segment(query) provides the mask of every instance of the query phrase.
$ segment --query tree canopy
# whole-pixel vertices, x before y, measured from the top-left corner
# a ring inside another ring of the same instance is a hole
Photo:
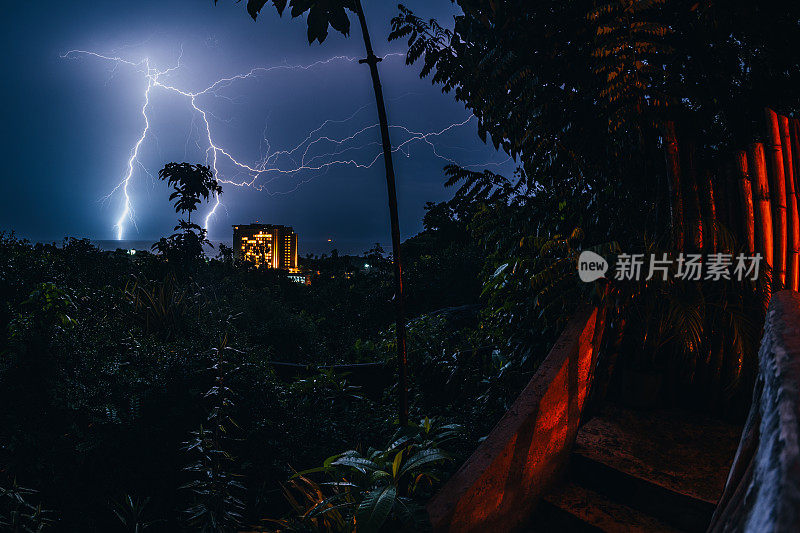
[[[272,0],[272,3],[281,17],[288,6],[292,18],[307,14],[308,36],[309,43],[316,41],[323,43],[327,37],[329,27],[345,35],[349,35],[350,23],[347,11],[355,12],[356,8],[353,0]],[[247,0],[247,10],[251,17],[255,20],[269,0]]]
[[[800,46],[800,8],[797,4],[679,0],[558,1],[528,2],[521,0],[455,0],[464,13],[456,16],[452,31],[433,20],[425,21],[401,4],[390,38],[408,40],[407,63],[421,63],[420,73],[464,103],[478,118],[480,135],[520,161],[520,177],[547,207],[542,212],[554,232],[565,215],[562,202],[581,206],[571,214],[569,223],[601,229],[619,236],[630,226],[664,230],[666,218],[662,210],[666,192],[660,128],[665,120],[677,120],[682,135],[704,141],[697,149],[709,158],[752,139],[762,120],[764,105],[789,113],[800,109],[796,88],[800,79],[800,65],[788,51]],[[485,185],[484,192],[495,189],[490,176],[452,170],[451,175]]]

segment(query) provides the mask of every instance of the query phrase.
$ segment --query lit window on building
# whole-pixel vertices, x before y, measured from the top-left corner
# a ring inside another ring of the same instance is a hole
[[[298,263],[297,236],[294,232],[292,227],[280,225],[264,224],[233,225],[233,238],[235,257],[241,260],[249,262],[260,268],[261,267],[287,270],[291,273],[299,273]]]

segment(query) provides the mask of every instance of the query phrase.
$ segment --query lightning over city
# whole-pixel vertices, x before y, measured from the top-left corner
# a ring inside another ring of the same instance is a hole
[[[198,91],[179,86],[171,80],[171,75],[185,67],[182,63],[183,47],[176,63],[166,68],[157,68],[149,57],[135,60],[91,50],[74,49],[61,54],[62,59],[90,59],[111,64],[115,73],[119,68],[128,68],[141,75],[142,82],[139,124],[131,126],[131,132],[138,130],[129,152],[124,174],[103,199],[120,198],[121,208],[114,218],[114,229],[118,240],[124,239],[128,233],[128,225],[136,226],[135,201],[130,189],[138,167],[152,177],[152,169],[146,168],[141,158],[144,142],[154,134],[149,111],[157,92],[166,92],[183,98],[191,108],[193,117],[187,144],[191,142],[192,133],[197,130],[196,146],[204,151],[206,160],[218,182],[240,188],[248,188],[268,194],[287,194],[327,172],[331,167],[344,166],[359,169],[371,169],[383,156],[377,137],[378,123],[358,125],[372,109],[367,103],[342,118],[336,117],[328,118],[311,130],[293,147],[271,151],[272,142],[264,135],[263,153],[249,162],[238,154],[235,146],[224,145],[216,136],[212,124],[213,114],[207,103],[200,103],[203,97],[219,98],[234,101],[231,97],[223,95],[221,91],[242,82],[278,71],[308,71],[336,63],[358,63],[358,57],[338,55],[304,64],[281,64],[265,67],[254,67],[244,72],[221,77]],[[411,158],[410,146],[418,142],[427,146],[435,158],[444,162],[461,164],[466,167],[499,166],[507,161],[465,162],[444,154],[437,146],[437,140],[451,131],[474,123],[475,117],[468,113],[460,120],[429,131],[421,131],[399,124],[390,124],[393,140],[393,150]],[[289,190],[280,191],[271,187],[275,176],[301,176]],[[207,231],[222,203],[216,195],[202,220]],[[332,124],[342,125],[357,124],[351,133],[344,136],[332,136],[324,132]],[[402,58],[404,54],[393,53],[383,56],[384,60]],[[227,166],[225,170],[221,167],[223,160]]]

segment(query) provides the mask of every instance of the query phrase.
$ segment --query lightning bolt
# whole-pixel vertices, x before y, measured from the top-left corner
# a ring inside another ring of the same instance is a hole
[[[148,75],[148,79],[144,101],[141,111],[144,121],[144,128],[131,153],[127,166],[127,171],[121,183],[122,192],[124,197],[123,210],[116,222],[115,227],[117,230],[117,239],[122,241],[123,235],[123,223],[129,217],[131,221],[135,226],[135,219],[131,199],[129,194],[128,187],[133,176],[135,163],[138,163],[138,156],[141,146],[145,140],[150,126],[147,110],[150,98],[150,91],[153,86],[152,78]],[[150,72],[149,64],[147,68]]]
[[[218,79],[203,89],[193,92],[169,83],[169,75],[182,67],[183,49],[175,65],[162,70],[155,68],[149,58],[134,61],[113,55],[107,55],[92,51],[75,49],[62,54],[63,59],[86,57],[102,60],[114,64],[112,74],[118,67],[127,66],[143,74],[145,85],[141,110],[143,126],[138,138],[131,149],[126,172],[120,181],[103,199],[108,200],[116,193],[121,192],[123,202],[122,209],[114,225],[118,240],[123,239],[126,221],[136,226],[133,203],[129,190],[137,166],[152,176],[140,159],[140,152],[151,130],[151,123],[148,114],[152,92],[155,88],[184,97],[192,108],[193,116],[190,137],[195,128],[195,119],[199,118],[206,160],[217,181],[237,187],[248,187],[271,194],[287,194],[325,173],[333,166],[350,166],[361,169],[372,168],[383,156],[378,142],[372,141],[353,146],[364,134],[378,128],[379,124],[371,124],[343,137],[332,137],[321,133],[329,126],[335,124],[348,124],[370,105],[366,103],[344,119],[327,119],[307,134],[300,143],[289,149],[270,152],[270,144],[265,133],[266,150],[254,165],[243,162],[215,140],[210,118],[218,118],[197,100],[204,96],[233,100],[219,92],[235,83],[278,70],[309,70],[336,62],[358,62],[358,57],[336,56],[304,65],[280,65],[253,68],[246,72]],[[401,135],[402,140],[392,148],[392,152],[400,152],[410,158],[410,144],[421,142],[429,146],[434,156],[452,164],[455,160],[440,153],[433,141],[456,128],[464,127],[476,118],[472,114],[462,120],[435,131],[420,132],[401,125],[390,125],[391,129]],[[279,175],[294,175],[301,172],[311,173],[310,177],[297,182],[294,188],[289,191],[271,192],[265,188]],[[221,203],[219,196],[215,195],[213,203],[204,220],[204,227],[207,231]],[[232,165],[237,174],[247,176],[242,178],[223,177],[218,166],[223,160]],[[357,154],[376,145],[373,157],[357,159]],[[316,148],[327,145],[333,148],[330,152],[315,153]],[[479,165],[503,165],[509,160],[484,163]],[[386,54],[385,58],[405,55],[400,53]],[[352,157],[340,157],[349,152],[355,153]]]

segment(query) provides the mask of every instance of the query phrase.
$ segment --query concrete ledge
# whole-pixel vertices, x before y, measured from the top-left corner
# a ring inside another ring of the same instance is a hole
[[[524,525],[538,500],[556,479],[574,444],[585,400],[592,380],[602,329],[602,320],[597,309],[588,309],[580,312],[571,320],[524,390],[486,439],[430,502],[427,509],[435,531],[464,533],[494,531],[512,531]]]
[[[724,491],[716,510],[709,531],[717,532],[738,531],[752,531],[791,532],[800,530],[800,292],[781,291],[773,295],[767,314],[763,337],[759,353],[759,377],[754,392],[752,405]]]

